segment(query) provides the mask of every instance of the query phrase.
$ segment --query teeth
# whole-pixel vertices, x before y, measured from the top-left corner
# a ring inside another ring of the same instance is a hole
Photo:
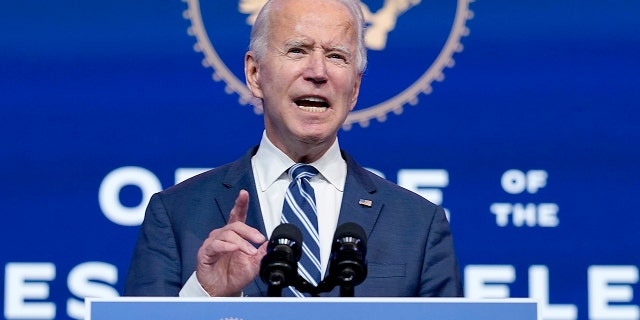
[[[327,110],[327,108],[323,107],[317,107],[301,106],[297,106],[301,109],[310,112],[323,112]]]
[[[301,110],[304,110],[310,112],[323,112],[327,110],[329,106],[327,101],[325,99],[317,97],[305,97],[295,101],[295,102]]]
[[[323,99],[315,97],[311,97],[307,98],[302,99],[308,101],[313,102],[318,102],[323,103],[327,102]]]

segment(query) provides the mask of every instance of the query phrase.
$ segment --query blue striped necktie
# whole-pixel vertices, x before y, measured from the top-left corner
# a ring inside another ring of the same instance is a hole
[[[311,165],[298,163],[289,168],[287,172],[291,180],[285,196],[281,218],[281,223],[291,223],[297,226],[303,234],[303,252],[300,260],[298,263],[298,273],[311,284],[315,286],[320,282],[321,272],[317,211],[314,191],[308,180],[319,172]],[[303,297],[303,295],[292,287],[289,287],[295,296]]]

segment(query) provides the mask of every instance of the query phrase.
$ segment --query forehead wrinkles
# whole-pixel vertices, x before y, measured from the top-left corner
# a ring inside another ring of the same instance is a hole
[[[335,50],[347,53],[352,53],[357,45],[355,30],[351,21],[344,21],[338,24],[324,23],[293,23],[286,20],[274,21],[272,32],[269,34],[272,44],[278,46],[283,45],[288,48],[297,47],[320,47],[327,51]],[[321,37],[316,37],[318,33]]]

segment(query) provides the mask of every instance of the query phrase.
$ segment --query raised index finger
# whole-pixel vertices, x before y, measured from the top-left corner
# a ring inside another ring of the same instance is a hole
[[[248,209],[249,199],[249,193],[245,190],[241,190],[238,195],[235,201],[234,207],[232,209],[230,213],[230,217],[228,223],[229,224],[236,222],[240,222],[244,223],[246,221]]]
[[[241,190],[230,213],[230,217],[227,226],[238,222],[242,223],[231,227],[231,229],[243,238],[248,240],[254,243],[261,243],[266,241],[265,237],[257,230],[245,224],[248,212],[249,195],[246,190]]]

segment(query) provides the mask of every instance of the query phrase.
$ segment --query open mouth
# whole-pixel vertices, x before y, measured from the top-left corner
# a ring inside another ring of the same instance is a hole
[[[299,108],[306,111],[313,112],[322,112],[326,111],[329,107],[329,103],[325,99],[317,97],[304,97],[294,101]]]

